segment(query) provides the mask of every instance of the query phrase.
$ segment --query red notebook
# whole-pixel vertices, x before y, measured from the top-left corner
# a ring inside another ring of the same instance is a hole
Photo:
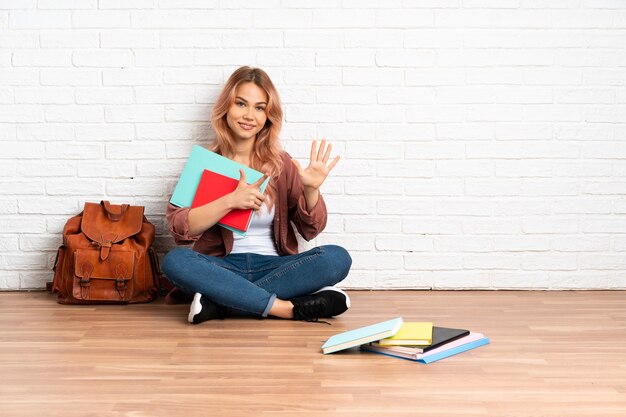
[[[204,169],[192,203],[192,208],[201,206],[217,199],[235,190],[239,182],[238,180]],[[218,223],[219,224],[239,234],[245,234],[249,226],[252,214],[252,209],[234,209],[224,216]]]

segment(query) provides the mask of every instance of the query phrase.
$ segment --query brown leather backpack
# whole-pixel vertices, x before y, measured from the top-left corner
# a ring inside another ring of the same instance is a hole
[[[113,205],[106,201],[99,203],[85,203],[84,211],[68,220],[63,230],[63,244],[58,250],[54,268],[54,279],[49,288],[54,292],[58,292],[58,302],[62,304],[98,304],[111,303],[120,304],[150,302],[157,296],[159,286],[157,258],[152,249],[156,228],[144,217],[144,206]]]

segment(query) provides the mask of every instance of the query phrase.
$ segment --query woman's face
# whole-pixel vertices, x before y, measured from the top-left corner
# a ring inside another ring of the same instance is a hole
[[[243,140],[254,139],[259,131],[263,128],[267,120],[266,110],[268,97],[264,90],[252,82],[247,82],[242,84],[237,88],[235,100],[227,112],[227,122],[236,140]]]

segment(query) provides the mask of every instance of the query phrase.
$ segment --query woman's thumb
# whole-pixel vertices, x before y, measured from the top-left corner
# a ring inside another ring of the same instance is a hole
[[[300,164],[296,159],[292,159],[291,161],[293,162],[296,167],[299,173],[300,172],[302,171],[302,168]]]

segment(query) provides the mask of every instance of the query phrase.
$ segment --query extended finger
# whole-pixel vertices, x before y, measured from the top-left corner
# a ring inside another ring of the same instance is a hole
[[[264,174],[262,177],[253,184],[251,185],[255,187],[260,187],[265,181],[269,176],[268,174]]]
[[[332,144],[329,144],[322,160],[324,164],[326,164],[330,156],[332,148]]]
[[[313,161],[317,159],[316,151],[317,147],[317,141],[315,140],[313,140],[311,146],[310,157],[310,161]]]
[[[246,182],[246,178],[245,173],[243,169],[239,169],[240,176],[239,183],[244,183]]]
[[[339,161],[340,157],[338,154],[333,160],[329,166],[328,167],[329,173]]]
[[[323,138],[320,144],[316,159],[317,161],[321,161],[324,155],[324,151],[326,142],[325,138],[324,140]]]

